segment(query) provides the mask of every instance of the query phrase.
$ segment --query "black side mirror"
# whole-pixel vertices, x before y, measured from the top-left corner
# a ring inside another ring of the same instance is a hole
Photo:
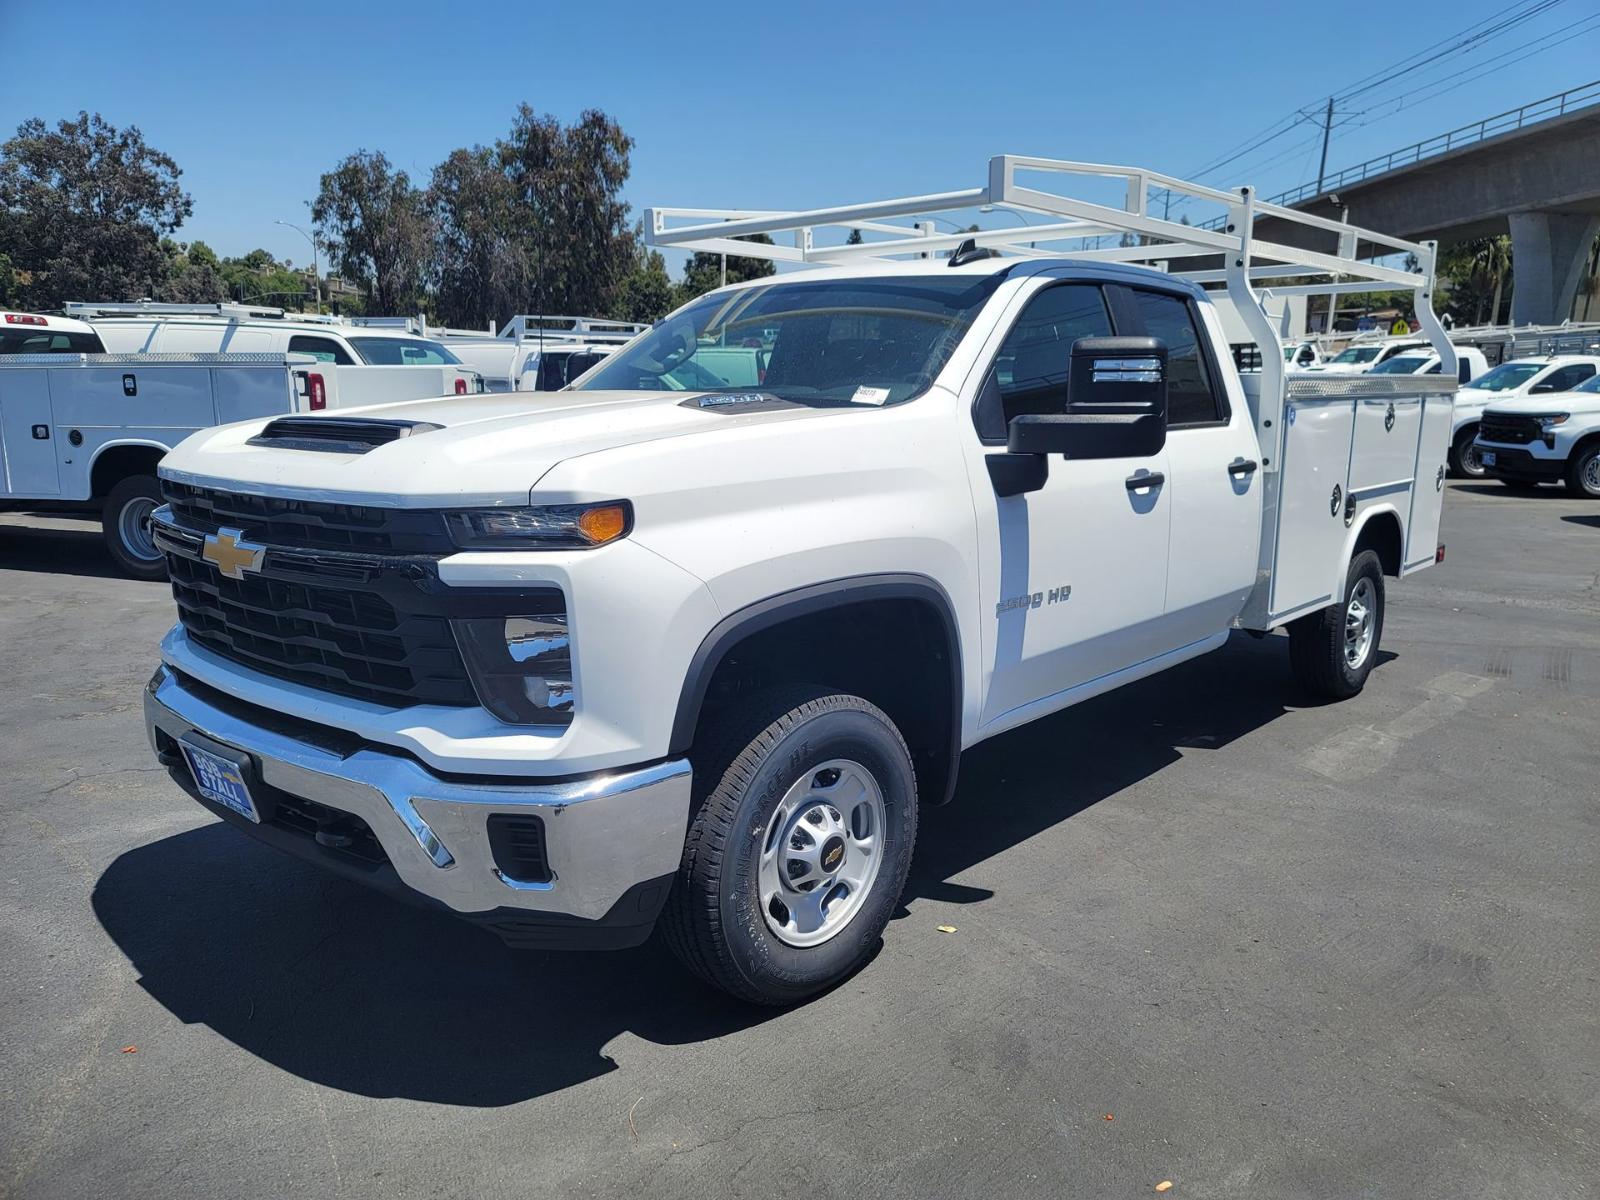
[[[1008,450],[1014,454],[1061,454],[1070,459],[1138,458],[1157,454],[1165,444],[1167,411],[1167,348],[1160,339],[1148,337],[1099,337],[1078,339],[1073,346],[1064,407],[1061,413],[1018,415],[1008,423]]]

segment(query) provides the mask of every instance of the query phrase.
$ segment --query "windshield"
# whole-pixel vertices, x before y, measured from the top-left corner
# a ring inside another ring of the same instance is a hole
[[[1365,347],[1350,347],[1343,351],[1332,360],[1335,364],[1358,364],[1371,362],[1376,358],[1381,348],[1376,346],[1369,346]]]
[[[440,343],[424,339],[380,337],[350,337],[350,342],[368,365],[459,365],[461,360]]]
[[[892,404],[919,394],[930,385],[999,281],[999,275],[955,275],[944,278],[921,277],[780,282],[708,295],[678,311],[600,366],[578,385],[579,390],[663,390],[709,392],[747,391],[753,388],[785,400],[822,406],[853,403]]]
[[[1497,392],[1516,389],[1546,368],[1546,363],[1505,363],[1469,382],[1466,387]]]
[[[1388,359],[1374,367],[1369,373],[1374,375],[1387,374],[1407,374],[1416,373],[1429,360],[1425,357],[1400,355]]]
[[[1593,393],[1600,392],[1600,374],[1597,374],[1571,390],[1575,392],[1580,392]]]

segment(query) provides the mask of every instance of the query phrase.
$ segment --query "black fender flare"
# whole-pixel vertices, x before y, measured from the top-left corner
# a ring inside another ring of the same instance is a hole
[[[930,577],[909,573],[884,573],[849,577],[787,591],[747,605],[720,620],[703,639],[689,663],[674,717],[669,752],[675,756],[685,754],[692,745],[708,686],[719,664],[730,650],[744,639],[790,620],[863,602],[908,599],[927,603],[939,617],[947,644],[950,677],[950,769],[933,803],[944,803],[953,795],[961,746],[963,697],[963,669],[959,628],[952,602],[944,588]]]

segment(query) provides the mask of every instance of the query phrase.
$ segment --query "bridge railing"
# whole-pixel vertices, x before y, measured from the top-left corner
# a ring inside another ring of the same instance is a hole
[[[1272,203],[1291,206],[1320,194],[1334,191],[1399,168],[1545,120],[1600,103],[1600,79],[1483,119],[1345,169],[1271,198]]]

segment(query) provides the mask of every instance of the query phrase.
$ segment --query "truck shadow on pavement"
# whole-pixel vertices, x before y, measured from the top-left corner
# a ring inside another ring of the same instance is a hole
[[[97,524],[83,524],[76,528],[59,526],[45,527],[7,523],[0,523],[0,569],[103,578],[122,578],[106,548],[105,540]]]
[[[782,1014],[737,1003],[689,978],[658,943],[616,954],[517,953],[506,949],[491,935],[445,915],[411,908],[287,858],[217,823],[129,850],[108,866],[92,894],[93,909],[107,933],[139,972],[143,989],[184,1023],[204,1025],[268,1063],[311,1082],[371,1097],[399,1097],[460,1106],[503,1106],[555,1092],[617,1069],[605,1046],[624,1032],[664,1046],[697,1043],[746,1029]],[[1219,748],[1307,701],[1291,683],[1283,641],[1234,637],[1224,649],[984,744],[965,757],[956,801],[926,814],[905,898],[979,903],[992,893],[948,882],[955,876],[1168,766],[1184,748]]]

